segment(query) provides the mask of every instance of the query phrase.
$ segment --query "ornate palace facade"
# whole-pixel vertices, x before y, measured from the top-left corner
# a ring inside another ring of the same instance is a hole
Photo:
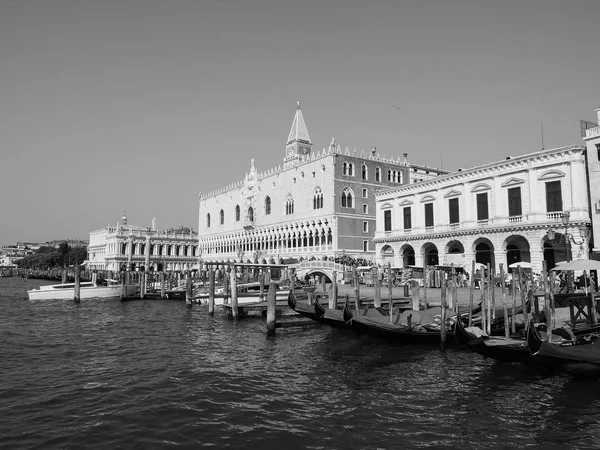
[[[143,227],[127,224],[127,217],[123,216],[120,223],[90,232],[90,237],[88,249],[88,266],[92,269],[118,271],[123,268],[136,269],[145,269],[159,271],[176,271],[198,268],[197,234],[190,228],[183,228],[158,231],[156,227],[156,219],[153,219],[151,227]]]
[[[541,271],[544,259],[550,269],[562,260],[589,258],[589,228],[591,224],[586,167],[586,149],[582,146],[571,146],[540,151],[441,176],[435,179],[387,190],[376,195],[377,231],[374,239],[379,263],[391,262],[396,267],[454,264],[471,271],[471,260],[483,264],[489,263],[498,271],[501,262],[505,269],[514,262],[530,262],[535,273]]]
[[[375,194],[378,190],[407,184],[413,179],[429,179],[447,171],[408,164],[406,153],[403,158],[382,156],[374,148],[367,152],[340,148],[333,138],[328,148],[314,151],[299,103],[287,141],[282,165],[259,173],[252,159],[249,171],[242,180],[213,192],[199,195],[199,248],[202,259],[208,261],[282,259],[291,258],[331,257],[343,253],[360,258],[373,260],[375,248],[372,241],[375,231]]]

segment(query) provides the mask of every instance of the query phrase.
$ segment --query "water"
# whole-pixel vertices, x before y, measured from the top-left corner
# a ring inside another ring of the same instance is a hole
[[[577,380],[516,365],[499,364],[464,350],[401,346],[325,326],[277,330],[276,338],[267,338],[265,319],[244,319],[234,323],[218,311],[214,318],[207,315],[207,307],[186,308],[183,301],[126,301],[110,300],[29,302],[25,292],[42,281],[5,278],[0,280],[0,448],[149,448],[352,449],[445,448],[476,449],[509,448],[580,449],[598,448],[600,435],[600,391],[597,381]]]

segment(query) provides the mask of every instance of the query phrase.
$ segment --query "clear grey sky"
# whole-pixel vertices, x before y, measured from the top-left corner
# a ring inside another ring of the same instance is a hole
[[[88,238],[88,231],[118,222],[125,209],[130,223],[147,226],[155,216],[161,229],[182,225],[198,227],[197,195],[243,178],[252,157],[259,172],[280,165],[298,99],[315,148],[327,147],[333,135],[343,147],[367,150],[374,146],[384,155],[408,153],[413,163],[455,170],[541,149],[540,125],[543,121],[545,148],[581,143],[578,119],[593,120],[600,101],[600,2],[571,0],[310,1],[108,0],[0,0],[0,244],[64,238]]]

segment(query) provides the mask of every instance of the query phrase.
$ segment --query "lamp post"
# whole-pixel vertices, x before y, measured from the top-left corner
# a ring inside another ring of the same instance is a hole
[[[567,260],[572,260],[572,254],[571,243],[578,245],[581,249],[588,237],[589,233],[589,229],[587,225],[580,226],[579,229],[582,240],[578,242],[571,233],[568,233],[568,228],[570,213],[568,212],[564,212],[561,217],[561,221],[565,229],[565,233],[561,234],[560,243],[564,238],[565,242],[565,246],[567,254]],[[551,227],[547,231],[547,237],[549,240],[554,241],[556,234],[555,230]],[[573,273],[569,271],[567,274],[567,285],[569,290],[573,280]]]
[[[564,212],[561,217],[561,221],[565,229],[565,233],[561,235],[560,241],[565,240],[568,261],[572,259],[571,250],[571,243],[576,245],[581,246],[585,243],[589,234],[589,230],[588,226],[584,225],[579,227],[580,234],[582,238],[581,242],[578,242],[571,233],[568,233],[568,227],[570,216],[570,212]],[[556,234],[554,228],[550,227],[547,231],[547,238],[552,241],[554,241]]]

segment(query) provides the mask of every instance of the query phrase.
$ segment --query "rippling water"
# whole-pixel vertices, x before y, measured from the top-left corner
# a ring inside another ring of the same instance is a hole
[[[184,302],[149,300],[123,303],[117,300],[47,301],[29,302],[25,291],[44,282],[2,277],[0,289],[0,448],[212,448],[292,449],[459,448],[463,449],[532,448],[598,448],[600,435],[600,392],[598,382],[570,379],[522,366],[501,364],[457,348],[441,352],[438,347],[395,346],[384,341],[322,326],[277,330],[276,338],[267,338],[265,319],[243,319],[235,323],[219,312],[211,318],[203,306],[186,309]]]

